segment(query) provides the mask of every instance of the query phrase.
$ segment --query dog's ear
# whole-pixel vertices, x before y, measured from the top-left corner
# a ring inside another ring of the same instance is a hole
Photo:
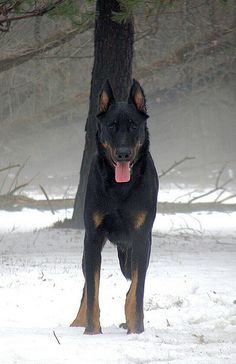
[[[115,103],[115,99],[113,93],[112,88],[108,79],[106,82],[104,84],[99,97],[99,113],[103,113],[106,112],[111,103]]]
[[[146,114],[147,112],[146,101],[144,93],[142,88],[139,83],[139,82],[134,79],[133,80],[128,100],[129,103],[133,103],[136,106],[137,110],[141,112]]]

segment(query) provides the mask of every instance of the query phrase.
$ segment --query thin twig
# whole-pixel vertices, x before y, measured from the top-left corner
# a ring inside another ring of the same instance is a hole
[[[232,194],[234,195],[231,195],[219,201],[219,203],[222,203],[226,201],[231,199],[236,198],[236,194]]]
[[[189,196],[189,197],[198,190],[195,189],[190,192],[185,193],[176,197],[174,200],[174,202],[175,202],[183,198],[184,197]]]
[[[214,201],[214,202],[218,202],[218,201],[220,198],[225,192],[225,191],[223,188],[222,190],[218,195]]]
[[[45,5],[46,6],[37,7],[37,4],[36,6],[33,10],[27,11],[20,15],[8,16],[8,13],[15,8],[19,6],[18,2],[15,7],[13,4],[12,8],[6,9],[4,16],[0,19],[0,31],[8,31],[10,27],[10,23],[13,21],[25,19],[33,17],[36,17],[41,16],[53,10],[58,6],[64,2],[66,1],[64,0],[55,0],[55,2],[50,2]],[[3,23],[7,23],[7,27],[4,27]]]
[[[227,164],[226,162],[220,170],[217,177],[216,182],[216,187],[220,187],[219,186],[220,179],[222,175],[225,170]]]
[[[6,167],[0,169],[0,172],[7,171],[14,168],[20,167],[20,165],[19,164],[13,165],[8,164],[10,165]],[[8,174],[6,174],[1,184],[0,189],[0,194],[1,192],[2,191],[8,177]]]
[[[232,182],[232,179],[230,179],[225,182],[221,184],[220,185],[220,180],[224,172],[227,165],[227,162],[220,170],[216,179],[215,188],[205,193],[198,196],[196,196],[189,200],[189,204],[197,200],[210,195],[218,191],[221,191],[219,195],[216,199],[215,202],[217,202],[217,199],[221,196],[224,191],[225,193],[225,186],[231,182]],[[223,200],[219,201],[222,202],[222,201]],[[224,198],[223,201],[225,200]]]
[[[10,195],[12,195],[19,190],[27,186],[28,186],[29,183],[27,182],[22,184],[18,186],[17,186],[9,192],[7,193]]]
[[[226,182],[226,183],[219,187],[217,187],[201,195],[195,197],[188,201],[190,202],[187,203],[192,203],[192,202],[202,198],[210,195],[218,191],[223,189],[225,185],[233,181],[231,180],[233,179],[231,179]],[[223,201],[219,201],[220,203]],[[224,202],[224,199],[223,200]]]
[[[0,188],[0,192],[1,194],[1,190],[2,192],[5,185],[6,181],[8,177],[8,173],[7,173],[4,178],[1,184]]]
[[[188,160],[192,160],[196,158],[194,157],[189,157],[187,156],[182,159],[176,162],[173,163],[175,164],[173,164],[166,170],[162,171],[162,172],[159,176],[159,178],[161,178],[167,174],[172,170],[181,164]]]
[[[22,184],[17,186],[9,192],[7,193],[10,195],[16,194],[15,193],[15,192],[29,185],[39,174],[38,172],[37,174],[33,176],[30,180]]]
[[[30,155],[21,166],[20,165],[18,170],[19,171],[17,171],[15,176],[11,184],[10,185],[9,190],[8,188],[8,193],[11,193],[11,191],[13,187],[14,183],[15,185],[14,189],[15,188],[17,187],[17,181],[19,176],[21,172],[24,168],[26,164],[30,158]]]
[[[54,330],[53,329],[53,334],[58,344],[61,345],[61,344]]]
[[[54,213],[55,215],[55,212],[52,205],[50,200],[44,188],[42,187],[44,186],[39,185],[39,186],[42,191],[48,202],[48,204],[53,215]]]
[[[10,165],[7,167],[1,168],[0,171],[1,172],[15,168],[20,167],[20,165],[18,164],[14,165]]]
[[[217,187],[205,193],[198,196],[196,196],[187,202],[189,203],[189,204],[197,200],[210,195],[214,193],[219,190],[221,190],[221,187]]]

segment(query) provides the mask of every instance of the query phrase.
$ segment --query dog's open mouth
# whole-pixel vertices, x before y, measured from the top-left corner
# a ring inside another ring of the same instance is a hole
[[[131,169],[131,164],[129,161],[125,161],[123,162],[116,162],[115,167],[115,178],[116,182],[121,183],[128,182],[130,181]]]
[[[136,154],[132,151],[129,156],[129,160],[122,160],[118,161],[116,157],[116,150],[112,148],[109,144],[103,144],[103,145],[107,152],[107,158],[110,162],[114,169],[115,175],[115,181],[118,183],[125,183],[130,181],[132,172],[132,168],[135,163],[136,159]]]
[[[115,181],[118,183],[122,183],[129,182],[131,177],[131,171],[134,163],[131,161],[125,161],[117,162],[119,161],[114,162],[113,160],[113,164],[115,171]]]

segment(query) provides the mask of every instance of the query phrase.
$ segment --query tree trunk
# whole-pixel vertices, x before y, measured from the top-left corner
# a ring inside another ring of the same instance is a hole
[[[98,109],[98,97],[103,84],[107,78],[110,80],[115,96],[119,100],[125,100],[128,95],[128,89],[130,85],[132,70],[133,44],[134,31],[132,19],[120,24],[112,20],[113,12],[120,12],[120,7],[118,1],[112,0],[97,0],[96,7],[96,16],[94,43],[94,61],[91,84],[89,111],[85,129],[86,134],[85,145],[80,173],[80,181],[76,196],[72,221],[73,226],[79,228],[83,227],[83,216],[84,202],[88,175],[91,162],[96,149],[96,142],[95,138],[96,132],[96,116]]]

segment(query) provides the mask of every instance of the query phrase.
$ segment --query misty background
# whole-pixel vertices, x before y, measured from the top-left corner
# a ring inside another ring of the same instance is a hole
[[[232,180],[227,186],[227,190],[233,194],[236,188],[235,174],[236,170],[236,59],[235,44],[236,9],[234,0],[225,2],[210,0],[205,2],[198,0],[193,2],[184,1],[160,14],[154,14],[146,18],[140,14],[135,19],[135,49],[133,67],[133,77],[140,81],[146,94],[149,116],[149,126],[151,142],[151,151],[157,168],[160,172],[169,168],[174,162],[186,157],[194,157],[175,168],[161,180],[161,188],[194,188],[200,191],[214,186],[220,170],[224,167],[222,181]],[[74,197],[78,184],[80,167],[84,145],[84,128],[87,117],[93,56],[93,23],[84,30],[76,29],[71,22],[63,17],[42,17],[20,21],[12,24],[9,32],[0,34],[0,169],[12,164],[22,164],[27,161],[19,176],[19,184],[34,179],[23,189],[24,193],[30,192],[40,193],[39,184],[44,187],[49,195],[70,196]],[[6,193],[15,172],[8,172],[0,193]],[[0,182],[6,177],[1,173]]]

